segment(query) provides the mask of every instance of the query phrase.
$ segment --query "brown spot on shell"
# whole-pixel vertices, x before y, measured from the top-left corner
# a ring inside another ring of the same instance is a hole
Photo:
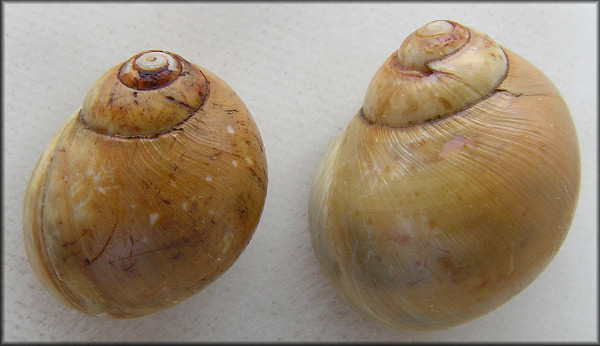
[[[462,282],[468,278],[468,274],[462,272],[462,268],[454,262],[450,255],[446,255],[437,258],[437,262],[442,269],[450,275],[450,281],[453,283],[458,283]]]
[[[485,277],[481,279],[480,283],[475,286],[474,288],[477,289],[482,289],[489,285],[490,283],[490,279],[487,277]]]
[[[402,233],[398,235],[397,239],[400,244],[406,244],[410,243],[411,239],[411,236],[407,234]]]
[[[62,244],[62,247],[65,248],[69,246],[73,245],[77,243],[77,241],[72,241],[70,242],[66,242]]]
[[[442,256],[437,258],[437,262],[443,270],[449,272],[454,275],[458,272],[454,266],[454,265],[450,256]]]
[[[446,99],[442,97],[441,97],[438,99],[441,104],[442,104],[444,108],[448,110],[452,109],[452,104]]]

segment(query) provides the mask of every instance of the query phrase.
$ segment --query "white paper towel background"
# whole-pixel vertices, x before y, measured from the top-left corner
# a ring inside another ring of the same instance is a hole
[[[596,340],[597,230],[596,216],[597,132],[597,4],[588,4],[360,3],[130,3],[9,3],[3,3],[4,47],[4,152],[3,307],[4,341],[476,341],[561,341]],[[361,105],[367,85],[378,67],[410,32],[435,19],[451,19],[480,30],[537,65],[556,84],[570,107],[579,135],[582,159],[582,190],[575,219],[565,243],[546,271],[528,288],[501,308],[468,324],[445,331],[426,333],[391,330],[360,317],[336,295],[318,266],[310,244],[306,212],[310,180],[329,142],[339,134]],[[42,288],[29,268],[24,254],[21,226],[23,194],[34,165],[54,132],[81,104],[90,86],[109,68],[148,48],[172,51],[220,76],[240,95],[252,113],[260,129],[268,158],[269,188],[262,219],[248,247],[227,273],[197,295],[170,309],[138,319],[121,321],[89,317],[64,307]]]

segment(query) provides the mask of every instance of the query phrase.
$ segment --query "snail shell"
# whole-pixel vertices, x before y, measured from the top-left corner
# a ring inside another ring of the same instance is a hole
[[[256,125],[246,106],[231,88],[214,74],[172,53],[160,51],[145,51],[113,68],[100,78],[88,93],[82,106],[55,135],[37,163],[26,191],[23,220],[25,245],[30,266],[46,288],[67,305],[84,313],[119,318],[137,317],[165,309],[195,294],[220,276],[232,265],[251,239],[263,210],[267,186],[267,165],[262,141]]]
[[[527,286],[544,270],[561,246],[573,219],[580,186],[580,159],[576,132],[568,109],[555,86],[532,64],[497,44],[484,34],[451,21],[434,21],[413,32],[378,70],[368,87],[362,107],[342,133],[331,144],[318,167],[310,192],[309,213],[311,241],[318,260],[337,292],[364,316],[395,328],[421,330],[446,329],[484,315],[506,302]]]

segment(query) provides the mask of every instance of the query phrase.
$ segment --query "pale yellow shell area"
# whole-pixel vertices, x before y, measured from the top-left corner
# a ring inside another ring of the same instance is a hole
[[[543,271],[560,248],[572,221],[578,196],[580,179],[580,162],[577,136],[568,108],[555,87],[538,69],[512,52],[504,49],[508,63],[506,77],[484,98],[464,109],[436,120],[410,126],[395,127],[368,120],[361,109],[323,157],[312,185],[309,206],[311,241],[317,257],[336,290],[358,311],[367,317],[396,328],[422,330],[444,329],[466,322],[489,312],[507,301],[527,286]]]
[[[436,21],[416,31],[405,40],[398,51],[392,54],[376,72],[366,92],[363,107],[365,117],[371,121],[395,127],[407,126],[437,119],[457,112],[479,101],[492,93],[505,76],[507,69],[506,57],[500,46],[486,35],[475,30],[465,28],[456,23],[449,24],[451,30],[430,37],[420,34],[423,29],[435,23],[450,23],[446,21]]]
[[[216,279],[232,265],[247,245],[259,221],[265,201],[267,185],[267,171],[266,158],[258,129],[245,105],[228,85],[212,73],[194,65],[210,83],[210,92],[203,105],[175,127],[152,138],[121,138],[100,133],[85,126],[78,111],[57,133],[38,162],[27,190],[24,207],[24,237],[30,265],[46,288],[69,306],[86,313],[121,318],[142,316],[169,307],[190,297]],[[142,114],[146,104],[140,102]]]

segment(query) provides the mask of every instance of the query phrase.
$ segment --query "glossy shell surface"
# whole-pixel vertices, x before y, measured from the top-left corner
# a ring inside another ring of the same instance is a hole
[[[422,330],[446,329],[469,321],[493,310],[520,292],[544,270],[561,246],[572,222],[578,197],[580,178],[579,150],[576,132],[567,106],[554,86],[536,67],[512,52],[495,44],[486,36],[466,27],[469,38],[459,50],[425,63],[426,70],[405,66],[396,51],[382,66],[369,86],[364,104],[341,134],[331,143],[318,168],[312,184],[309,205],[310,235],[316,256],[337,292],[358,311],[368,318],[396,328]],[[474,77],[491,64],[491,78]],[[479,46],[469,46],[475,36],[481,37]],[[460,54],[476,56],[462,61]],[[474,82],[488,86],[473,88]],[[486,54],[477,60],[476,54]]]
[[[38,162],[27,189],[24,208],[24,236],[29,262],[41,282],[57,297],[70,306],[85,313],[120,318],[138,317],[167,308],[192,296],[224,273],[235,261],[249,242],[261,216],[267,190],[267,165],[262,141],[257,126],[245,105],[232,89],[216,75],[171,53],[157,52],[172,56],[180,66],[176,77],[157,82],[159,87],[133,88],[122,83],[119,74],[125,63],[108,71],[90,91],[83,105],[56,134]]]

